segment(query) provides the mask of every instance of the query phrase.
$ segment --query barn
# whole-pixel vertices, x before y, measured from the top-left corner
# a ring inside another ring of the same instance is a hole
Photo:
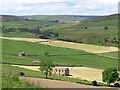
[[[55,74],[67,76],[69,75],[69,69],[67,68],[55,68],[54,71]]]
[[[26,54],[25,52],[22,52],[18,53],[18,57],[19,56],[23,57],[27,55]]]

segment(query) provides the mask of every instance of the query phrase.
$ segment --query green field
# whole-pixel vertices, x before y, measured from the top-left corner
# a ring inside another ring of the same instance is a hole
[[[3,62],[8,62],[20,64],[32,64],[32,60],[37,60],[35,59],[40,60],[50,60],[55,63],[58,63],[68,65],[79,65],[89,67],[104,69],[106,68],[115,67],[117,68],[117,60],[115,59],[113,59],[102,57],[88,53],[82,51],[62,48],[53,47],[44,45],[42,45],[34,43],[19,41],[9,40],[5,40],[3,39],[2,47],[3,46],[4,46],[2,51],[3,53]],[[26,52],[28,54],[27,58],[22,58],[18,56],[18,53],[23,51]],[[45,52],[49,52],[49,56],[45,56],[44,54]]]
[[[6,37],[13,37],[26,38],[36,38],[33,33],[29,33],[25,32],[27,33],[5,33],[1,36]]]
[[[119,58],[119,55],[120,51],[118,52],[116,52],[104,53],[101,55],[112,57]]]

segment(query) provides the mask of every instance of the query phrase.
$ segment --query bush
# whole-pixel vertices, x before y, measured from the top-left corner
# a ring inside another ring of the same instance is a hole
[[[20,76],[24,76],[26,74],[23,72],[19,72],[18,75]]]
[[[104,29],[108,30],[109,29],[108,26],[105,26]]]
[[[120,84],[119,83],[115,83],[114,86],[116,87],[120,87]]]
[[[97,86],[97,81],[93,80],[95,81],[92,81],[92,85],[95,86]]]

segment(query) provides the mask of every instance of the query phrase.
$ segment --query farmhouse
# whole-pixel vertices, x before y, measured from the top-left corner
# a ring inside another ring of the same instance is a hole
[[[18,53],[18,57],[19,56],[23,57],[27,55],[26,54],[25,52],[22,52]]]
[[[56,74],[67,76],[69,75],[69,69],[67,68],[55,68],[54,71],[55,75]]]

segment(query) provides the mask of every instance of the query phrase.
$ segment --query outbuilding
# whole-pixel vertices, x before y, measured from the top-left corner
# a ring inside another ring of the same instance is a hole
[[[67,68],[55,68],[54,71],[54,73],[60,75],[69,76],[69,69]]]
[[[17,54],[19,55],[17,56],[25,57],[26,55],[26,53],[25,52],[21,52]]]

